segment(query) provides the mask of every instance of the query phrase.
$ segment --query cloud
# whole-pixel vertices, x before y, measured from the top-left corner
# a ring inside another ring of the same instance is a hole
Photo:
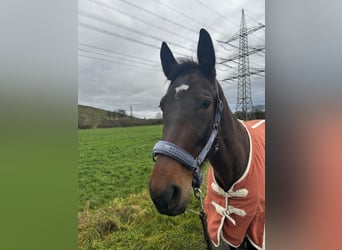
[[[160,67],[159,50],[162,41],[166,41],[176,56],[184,56],[196,58],[196,51],[199,29],[205,27],[213,37],[217,58],[224,58],[236,51],[232,47],[220,45],[216,40],[225,40],[237,32],[240,22],[242,8],[246,8],[245,12],[248,26],[254,26],[258,23],[264,23],[264,1],[236,1],[214,0],[209,2],[201,0],[184,1],[176,0],[171,2],[159,0],[144,1],[144,2],[124,0],[107,1],[101,0],[79,0],[79,103],[109,110],[124,109],[128,113],[132,105],[134,115],[139,117],[154,118],[159,111],[158,107],[160,99],[164,94],[166,89],[165,78]],[[251,77],[253,101],[254,104],[264,104],[264,77]],[[232,110],[235,110],[237,91],[237,81],[233,82],[221,82]],[[264,31],[257,31],[249,39],[250,46],[264,45]],[[231,63],[236,69],[230,69],[221,65],[217,68],[217,78],[222,79],[228,76],[237,69],[237,64]],[[255,55],[250,57],[251,67],[264,67],[264,57]]]

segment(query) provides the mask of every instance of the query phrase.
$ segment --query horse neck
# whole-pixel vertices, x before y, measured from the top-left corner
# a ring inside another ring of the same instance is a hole
[[[220,187],[227,191],[235,181],[237,181],[243,174],[247,166],[249,154],[249,138],[245,127],[238,121],[230,110],[226,100],[222,94],[221,97],[224,104],[221,119],[221,123],[217,141],[220,149],[216,152],[212,153],[209,159],[210,162],[213,167],[215,178]]]

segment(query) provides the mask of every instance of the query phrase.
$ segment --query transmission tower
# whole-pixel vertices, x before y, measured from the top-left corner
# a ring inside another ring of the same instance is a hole
[[[239,31],[226,41],[218,41],[218,42],[226,44],[238,49],[238,51],[227,58],[222,60],[219,64],[224,64],[228,62],[235,62],[238,58],[238,71],[233,73],[230,77],[223,79],[223,81],[238,79],[238,91],[237,96],[236,111],[241,111],[243,116],[245,120],[252,119],[254,118],[254,112],[252,100],[251,85],[250,79],[250,75],[259,74],[266,70],[259,68],[250,68],[249,61],[249,55],[263,51],[265,47],[261,47],[249,48],[248,43],[248,35],[266,26],[262,24],[251,28],[247,28],[244,12],[242,8],[242,13]],[[235,40],[239,40],[239,45],[238,47],[230,43]]]

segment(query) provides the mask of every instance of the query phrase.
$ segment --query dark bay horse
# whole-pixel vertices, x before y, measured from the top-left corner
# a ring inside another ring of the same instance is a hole
[[[200,169],[204,160],[209,158],[210,166],[208,176],[207,195],[205,201],[204,208],[207,215],[208,230],[212,244],[216,246],[226,245],[226,249],[236,249],[241,245],[246,236],[249,240],[248,249],[264,249],[264,216],[265,212],[264,175],[264,121],[251,121],[244,123],[235,118],[229,107],[221,87],[216,79],[214,47],[209,33],[201,28],[197,51],[198,63],[190,60],[176,60],[167,44],[163,41],[160,54],[163,72],[170,82],[167,92],[160,102],[160,106],[163,113],[163,131],[162,140],[157,143],[152,151],[155,161],[149,184],[151,198],[160,213],[171,216],[179,215],[185,211],[192,189],[199,188],[201,181]]]

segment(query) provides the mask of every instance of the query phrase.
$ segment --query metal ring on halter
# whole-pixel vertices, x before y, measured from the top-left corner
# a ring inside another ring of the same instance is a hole
[[[193,191],[194,189],[194,194],[196,198],[200,198],[202,195],[201,189],[199,188],[194,188]]]

